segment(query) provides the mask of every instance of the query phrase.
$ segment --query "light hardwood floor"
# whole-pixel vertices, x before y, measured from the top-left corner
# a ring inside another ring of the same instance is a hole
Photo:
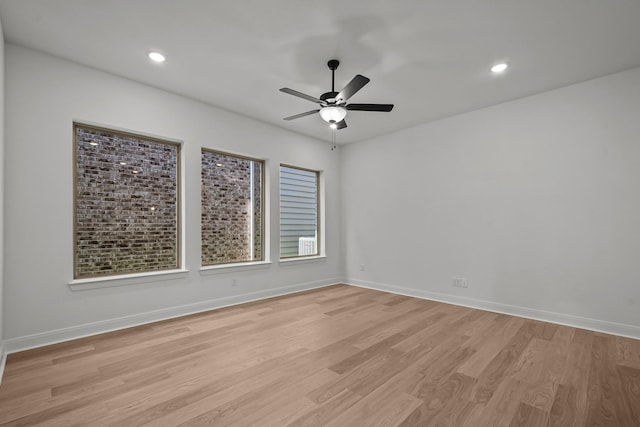
[[[444,426],[640,426],[640,341],[531,320],[348,286],[339,285],[133,328],[10,355],[0,390],[0,425],[103,426]]]

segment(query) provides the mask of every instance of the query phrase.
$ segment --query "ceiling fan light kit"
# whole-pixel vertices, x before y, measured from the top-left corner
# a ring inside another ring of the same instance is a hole
[[[343,129],[347,127],[345,120],[348,111],[365,111],[388,112],[392,110],[394,106],[393,104],[347,104],[347,100],[365,86],[371,80],[361,75],[357,75],[339,92],[335,92],[335,71],[340,64],[338,60],[332,58],[327,64],[332,73],[332,86],[331,91],[323,94],[318,98],[305,94],[289,88],[280,88],[281,92],[302,98],[320,105],[320,108],[284,118],[288,121],[319,113],[322,119],[328,123],[332,129]]]
[[[344,107],[336,106],[328,106],[322,108],[319,113],[323,120],[329,123],[337,123],[341,121],[346,117],[347,111]]]

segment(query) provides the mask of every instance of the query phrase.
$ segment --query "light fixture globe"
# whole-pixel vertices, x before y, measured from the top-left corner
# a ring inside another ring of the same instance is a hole
[[[328,106],[320,109],[319,113],[323,120],[329,123],[337,123],[341,121],[346,117],[347,111],[344,107],[334,106]]]

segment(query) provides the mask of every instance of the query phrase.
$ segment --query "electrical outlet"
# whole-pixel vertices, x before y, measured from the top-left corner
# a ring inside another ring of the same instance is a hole
[[[365,266],[366,265],[362,264],[360,266],[360,271],[365,271]]]
[[[468,288],[468,280],[465,278],[452,278],[452,283],[454,287]]]

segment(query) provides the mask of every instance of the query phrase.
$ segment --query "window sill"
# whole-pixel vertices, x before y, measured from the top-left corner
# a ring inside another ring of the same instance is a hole
[[[218,274],[235,271],[248,270],[267,268],[272,264],[270,261],[256,261],[254,262],[244,262],[240,263],[224,264],[208,266],[202,266],[200,269],[200,275]]]
[[[279,264],[283,266],[304,263],[318,262],[327,259],[327,255],[320,255],[316,256],[302,257],[287,258],[279,260]]]
[[[169,270],[154,272],[141,273],[121,275],[105,277],[88,278],[84,279],[76,279],[69,282],[69,286],[72,291],[78,291],[112,287],[169,280],[184,277],[188,274],[189,270],[181,269]]]

